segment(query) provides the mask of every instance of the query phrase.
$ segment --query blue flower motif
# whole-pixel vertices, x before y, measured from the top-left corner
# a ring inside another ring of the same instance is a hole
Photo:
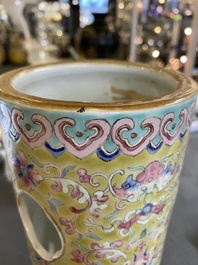
[[[169,174],[172,170],[173,167],[171,163],[169,161],[168,164],[166,168],[164,169],[163,174],[164,175]]]
[[[34,169],[34,165],[29,163],[29,162],[22,152],[21,151],[13,157],[12,162],[16,172],[18,174],[19,180],[20,178],[28,189],[29,190],[33,190],[33,186],[34,187],[43,180],[43,177]]]
[[[142,207],[141,213],[143,216],[147,216],[152,210],[153,206],[151,203],[146,204],[143,208]]]
[[[128,190],[133,190],[133,189],[138,187],[139,185],[139,183],[134,180],[133,179],[133,175],[129,175],[127,179],[121,186],[123,189]]]

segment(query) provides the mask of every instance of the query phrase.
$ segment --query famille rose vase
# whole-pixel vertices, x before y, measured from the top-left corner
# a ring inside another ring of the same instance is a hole
[[[178,189],[179,177],[189,135],[189,131],[196,101],[197,87],[194,81],[180,73],[162,69],[156,69],[149,66],[124,62],[104,61],[92,61],[94,62],[63,63],[27,67],[9,72],[0,77],[0,111],[3,139],[9,165],[11,169],[17,204],[27,236],[32,265],[75,265],[79,264],[90,265],[159,265],[161,258],[168,225]]]

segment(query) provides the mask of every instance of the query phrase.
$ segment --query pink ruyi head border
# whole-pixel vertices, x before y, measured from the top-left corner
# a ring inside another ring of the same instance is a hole
[[[83,114],[69,113],[65,114],[62,112],[51,113],[43,111],[39,112],[38,110],[22,108],[9,107],[1,103],[1,110],[2,122],[4,133],[8,133],[16,143],[21,139],[24,143],[32,149],[38,148],[44,146],[52,155],[57,156],[61,155],[67,151],[80,159],[82,159],[96,152],[99,157],[107,162],[118,156],[121,152],[128,156],[135,156],[147,149],[148,152],[153,153],[157,152],[163,144],[168,146],[172,146],[178,138],[181,142],[185,135],[189,130],[195,106],[195,97],[194,99],[169,107],[154,109],[147,112],[144,111],[131,113],[131,112],[120,113],[114,112],[88,114],[84,113]],[[56,143],[53,141],[56,137]]]

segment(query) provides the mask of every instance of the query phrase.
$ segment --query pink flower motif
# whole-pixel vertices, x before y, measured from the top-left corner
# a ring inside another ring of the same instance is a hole
[[[96,252],[96,258],[101,259],[105,257],[108,253],[108,251],[104,249],[105,250],[102,249]]]
[[[145,241],[141,241],[138,245],[137,247],[137,251],[138,249],[143,250],[143,248],[147,245]]]
[[[94,251],[95,250],[101,249],[101,248],[98,243],[91,243],[91,247]]]
[[[121,188],[117,188],[115,185],[112,187],[115,194],[118,198],[122,199],[126,199],[128,197],[130,193],[129,194],[128,190]]]
[[[23,152],[20,151],[13,159],[12,162],[14,167],[17,172],[20,179],[22,179],[23,182],[28,189],[29,190],[33,190],[35,186],[43,180],[43,178],[35,169],[34,171],[34,166],[33,164],[29,164],[23,153]]]
[[[102,191],[98,191],[94,193],[94,197],[92,198],[92,202],[89,210],[93,217],[94,216],[96,218],[100,217],[99,216],[98,208],[100,210],[102,210],[108,207],[109,206],[105,203],[108,199],[108,196],[103,194],[105,193]]]
[[[66,227],[65,231],[66,231],[67,234],[71,234],[70,235],[75,233],[75,229],[74,225],[72,221],[68,221],[65,217],[61,217],[59,220],[62,225]]]
[[[163,205],[154,205],[152,208],[151,212],[157,214],[159,214],[161,211],[162,213],[162,211],[165,206],[165,204],[161,204]]]
[[[94,201],[101,202],[106,202],[108,200],[108,196],[103,194],[105,193],[102,191],[98,191],[94,193],[95,197],[93,199]]]
[[[137,177],[136,176],[136,181],[140,183],[145,184],[158,180],[161,177],[164,170],[164,165],[162,164],[158,161],[152,161],[152,162],[148,164],[146,168],[145,168],[143,172],[139,173]]]
[[[80,263],[84,262],[84,256],[85,255],[81,254],[80,250],[72,250],[71,253],[73,257],[72,256],[71,260],[77,263]]]
[[[123,243],[122,240],[117,240],[113,242],[109,245],[114,248],[121,247]]]
[[[83,183],[90,182],[90,180],[91,176],[87,174],[87,170],[83,168],[82,168],[77,171],[77,172],[79,176],[81,182]]]
[[[63,187],[61,182],[58,180],[59,181],[55,181],[55,183],[51,185],[52,189],[57,192],[62,192]]]
[[[102,248],[98,243],[92,243],[91,246],[92,249],[96,250],[108,248],[108,249],[110,248],[114,248],[112,249],[119,247],[121,247],[123,243],[122,240],[117,240],[110,243],[111,242],[105,242]]]
[[[142,215],[141,213],[142,212],[138,213],[134,216],[128,221],[124,223],[119,224],[118,227],[120,229],[130,229],[130,227],[140,219]]]
[[[96,251],[96,255],[95,256],[100,259],[106,257],[109,253],[111,256],[111,257],[109,256],[110,259],[112,263],[116,263],[118,262],[120,258],[120,254],[116,253],[115,249],[121,247],[123,243],[121,240],[117,240],[113,242],[112,243],[108,242],[103,243],[103,244],[102,248],[98,243],[93,243],[91,244],[91,248]]]
[[[78,198],[80,194],[80,190],[78,185],[73,185],[73,191],[71,193],[72,198]]]

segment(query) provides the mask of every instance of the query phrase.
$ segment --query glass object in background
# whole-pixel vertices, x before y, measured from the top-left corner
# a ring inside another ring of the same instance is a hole
[[[108,0],[99,0],[101,1],[95,0],[80,0],[80,25],[82,28],[86,26],[87,25],[92,24],[94,21],[94,17],[93,13],[97,13],[104,14],[108,13]]]
[[[61,24],[62,15],[61,14],[61,7],[58,1],[49,2],[43,1],[38,4],[37,14],[37,23],[36,34],[38,39],[42,46],[46,47],[50,48],[49,47],[53,45],[53,40],[63,36],[63,27]],[[67,18],[69,15],[69,5],[67,6],[63,6],[65,7],[64,12],[64,14]]]
[[[188,29],[189,33],[191,33],[188,45],[188,48],[186,56],[186,62],[184,68],[184,73],[191,76],[198,77],[198,28],[197,30],[198,22],[198,1],[196,1],[193,10],[194,10],[193,14],[192,27]],[[196,79],[197,81],[197,78]]]
[[[8,25],[9,25],[8,21],[8,17],[5,9],[3,5],[1,3],[0,6],[0,65],[3,64],[6,59],[6,55],[5,46],[7,41],[8,29]]]
[[[94,20],[93,24],[87,26],[81,30],[80,31],[76,39],[77,47],[81,57],[88,59],[96,59],[101,58],[99,59],[112,58],[116,58],[117,54],[116,53],[118,49],[119,45],[119,37],[115,30],[115,29],[111,23],[107,23],[108,18],[108,14],[93,14],[94,16]]]
[[[9,22],[7,13],[5,8],[4,5],[0,4],[0,42],[1,44],[5,44],[7,37],[9,27],[10,29],[10,24]]]
[[[79,57],[74,48],[75,45],[82,58],[114,58],[117,49],[119,45],[119,38],[114,26],[114,22],[115,16],[112,11],[116,7],[111,4],[115,1],[107,0],[99,1],[91,0],[87,1],[83,0],[80,1],[76,0],[60,0],[58,1],[42,1],[38,4],[37,19],[38,20],[36,34],[39,41],[45,50],[52,51],[57,50],[54,48],[58,48],[59,56],[64,57],[72,56],[76,61]]]
[[[182,71],[187,59],[186,55],[188,48],[189,39],[192,33],[191,28],[194,7],[195,1],[191,0],[186,1],[172,0],[143,0],[141,1],[117,0],[117,12],[116,23],[122,43],[126,50],[124,59],[128,59],[130,52],[130,45],[131,29],[134,22],[132,16],[133,8],[133,2],[138,2],[136,7],[138,14],[136,37],[132,40],[134,45],[136,46],[136,61],[145,62],[162,66],[168,66],[176,70],[181,69]]]
[[[38,4],[37,13],[37,24],[36,35],[39,41],[45,50],[51,53],[55,53],[56,57],[73,57],[74,59],[78,59],[78,56],[75,50],[72,46],[72,37],[74,28],[73,20],[75,14],[73,11],[72,4],[67,3],[67,1],[43,1]],[[79,16],[76,18],[79,21]],[[79,28],[79,22],[77,24]]]
[[[82,0],[76,1],[78,0],[72,0],[74,1],[70,1],[74,4],[77,2],[79,3],[80,9],[80,27],[82,28],[93,23],[94,22],[94,18],[93,13],[102,13],[106,14],[108,11],[108,0],[99,0],[101,1],[95,0]],[[69,0],[60,0],[60,2],[64,2],[66,4],[70,3],[69,2]]]
[[[26,65],[28,56],[27,52],[23,44],[22,39],[19,33],[12,31],[14,32],[10,32],[10,37],[8,53],[9,62],[15,65],[19,66]]]
[[[93,5],[91,9],[93,11],[94,21],[91,25],[88,25],[83,28],[79,30],[78,34],[76,36],[76,45],[78,52],[79,50],[80,57],[88,59],[99,59],[114,58],[118,59],[118,54],[117,54],[119,47],[119,36],[116,31],[114,24],[115,18],[115,6],[111,5],[111,1],[108,1],[108,8],[105,7],[97,9],[97,5]]]

